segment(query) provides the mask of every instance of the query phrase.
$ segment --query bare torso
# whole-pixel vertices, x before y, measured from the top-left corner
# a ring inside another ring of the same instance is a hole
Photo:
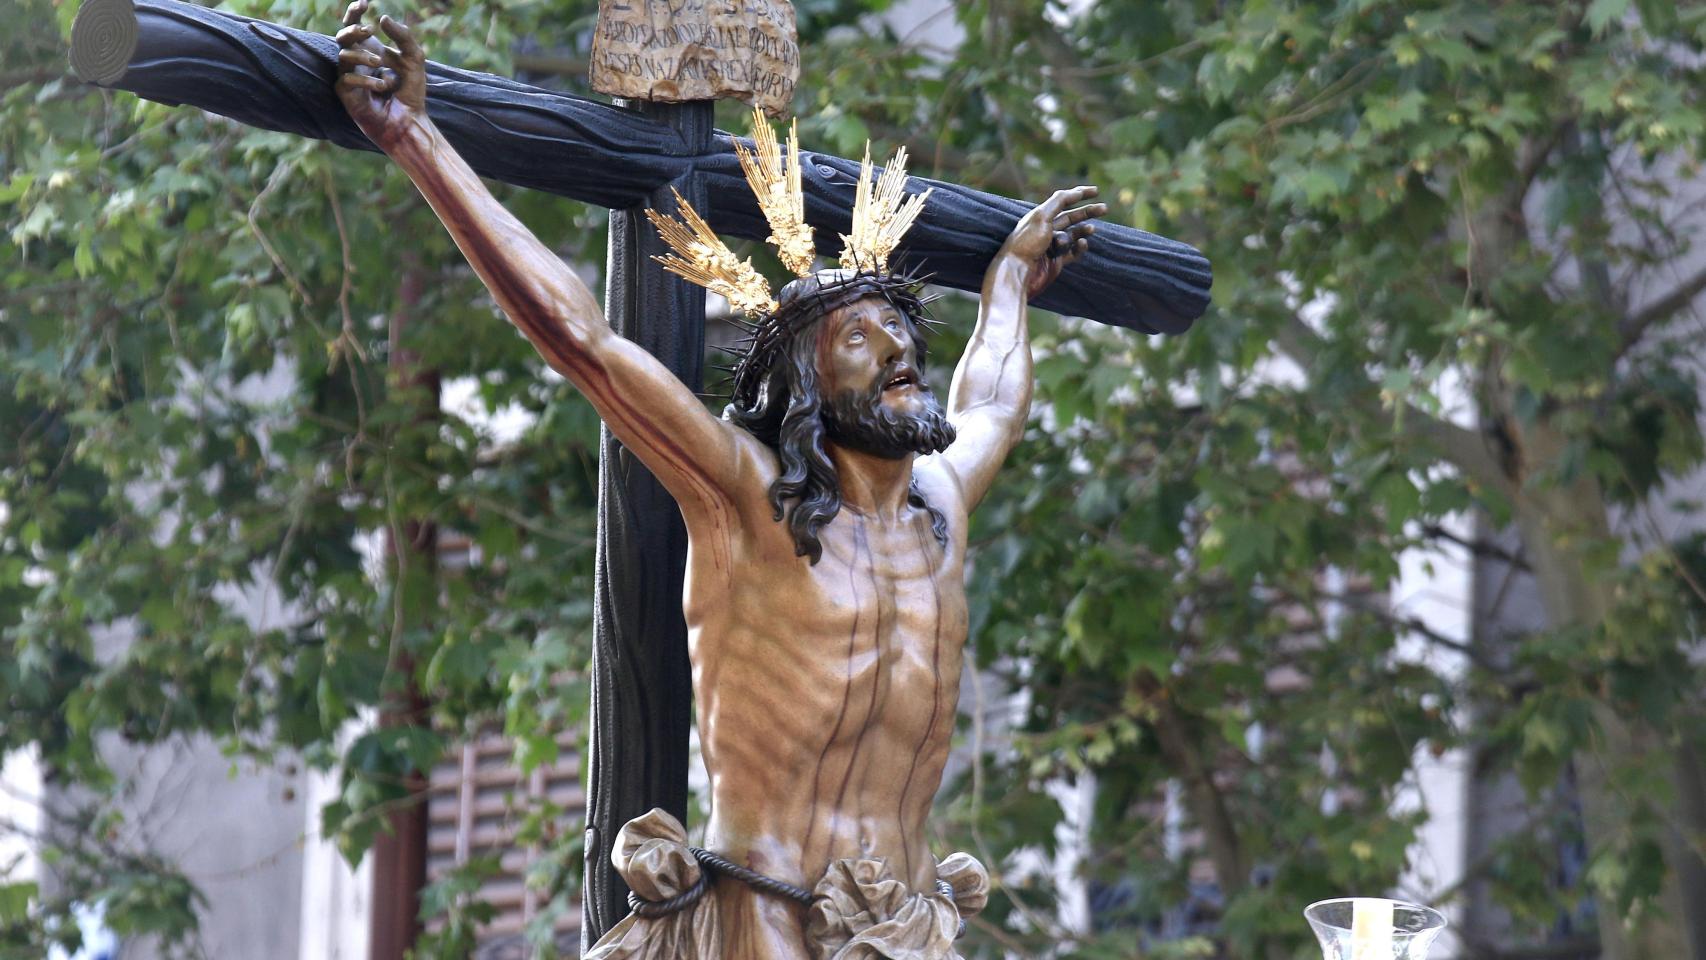
[[[963,573],[965,518],[955,485],[927,459],[918,462],[917,477],[926,501],[949,517],[947,546],[935,540],[928,511],[909,505],[882,517],[845,505],[822,532],[823,555],[815,566],[797,555],[785,526],[772,518],[762,482],[737,510],[740,521],[690,519],[689,569],[685,600],[701,740],[712,791],[705,846],[767,875],[810,888],[837,858],[883,859],[912,890],[929,891],[936,878],[935,863],[925,839],[925,822],[947,759],[955,717],[967,620]],[[764,930],[760,941],[741,945],[741,956],[794,956],[804,911],[785,901],[739,891],[723,891],[724,930]]]
[[[406,170],[505,313],[554,369],[577,385],[620,441],[650,469],[681,507],[690,541],[684,601],[702,746],[712,785],[707,847],[772,877],[810,888],[836,859],[882,859],[914,891],[930,891],[936,867],[924,838],[924,821],[943,772],[954,724],[967,615],[962,578],[967,518],[1022,435],[1031,395],[1031,357],[1024,305],[1088,248],[1093,218],[1107,213],[1089,186],[1060,191],[1021,218],[986,270],[976,325],[955,371],[946,411],[955,439],[910,448],[942,451],[926,458],[874,459],[830,446],[843,508],[820,532],[822,556],[815,565],[797,554],[793,535],[775,516],[767,494],[779,471],[777,457],[750,434],[716,418],[656,359],[609,328],[594,295],[566,265],[496,201],[433,124],[426,110],[426,54],[405,26],[383,17],[380,25],[400,48],[384,48],[363,21],[368,0],[354,0],[338,35],[338,95],[358,127]],[[815,370],[822,398],[865,392],[887,411],[924,412],[921,343],[888,297],[866,297],[820,317]],[[752,960],[804,957],[804,907],[730,883],[717,888],[723,956]],[[913,480],[927,503],[947,517],[948,543],[935,540],[928,511],[909,504],[905,493]]]

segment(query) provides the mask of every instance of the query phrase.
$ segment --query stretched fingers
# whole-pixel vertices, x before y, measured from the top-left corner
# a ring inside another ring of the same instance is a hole
[[[409,59],[419,59],[423,57],[423,50],[410,29],[403,23],[382,15],[380,19],[380,26],[396,45],[402,56]]]
[[[340,47],[347,48],[358,46],[372,37],[372,29],[366,25],[361,23],[345,25],[336,35],[336,39]]]
[[[1099,195],[1099,187],[1095,185],[1080,185],[1066,191],[1069,195],[1068,204],[1080,204]]]
[[[1051,196],[1049,203],[1058,211],[1081,204],[1099,194],[1099,188],[1093,185],[1081,185],[1075,187],[1059,190]]]
[[[1057,229],[1067,228],[1085,221],[1106,216],[1109,208],[1105,203],[1091,203],[1062,212],[1056,217],[1055,224]]]
[[[397,77],[393,72],[378,76],[349,72],[341,75],[338,80],[338,86],[345,89],[358,88],[377,94],[389,93],[396,87]]]
[[[359,24],[367,11],[369,4],[369,0],[354,0],[348,6],[342,21],[343,26]]]
[[[1070,213],[1077,213],[1067,208],[1080,204],[1084,201],[1097,195],[1099,189],[1092,185],[1082,185],[1074,188],[1058,190],[1039,206],[1037,212],[1044,217],[1052,229],[1063,229],[1083,218],[1067,219]],[[1101,207],[1105,211],[1105,205],[1092,205],[1092,207]]]
[[[371,49],[359,46],[349,46],[340,50],[338,60],[341,69],[348,70],[358,67],[363,67],[378,70],[385,66],[384,59],[381,55]]]

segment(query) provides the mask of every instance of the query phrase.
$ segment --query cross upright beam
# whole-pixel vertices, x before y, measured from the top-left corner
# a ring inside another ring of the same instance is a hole
[[[581,935],[583,950],[624,916],[628,889],[609,859],[616,832],[628,821],[658,806],[687,823],[687,778],[693,694],[681,600],[686,560],[687,532],[676,504],[655,477],[603,427],[601,431],[592,695]],[[679,282],[656,267],[650,258],[667,250],[642,210],[665,203],[669,189],[660,187],[643,204],[611,211],[604,313],[617,333],[641,345],[695,391],[702,382],[705,298],[703,287]],[[643,115],[669,125],[686,143],[702,146],[713,136],[712,101],[677,104],[633,103]],[[703,177],[689,176],[674,185],[698,209],[707,193]]]

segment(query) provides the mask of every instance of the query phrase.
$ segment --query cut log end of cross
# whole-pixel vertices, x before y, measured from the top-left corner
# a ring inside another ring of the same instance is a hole
[[[131,0],[85,0],[74,21],[69,56],[71,67],[78,77],[86,82],[98,85],[109,85],[118,81],[127,70],[137,45],[139,34],[137,17]]]

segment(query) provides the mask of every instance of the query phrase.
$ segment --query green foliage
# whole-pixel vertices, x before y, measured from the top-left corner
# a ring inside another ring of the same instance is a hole
[[[430,211],[380,160],[86,88],[65,76],[63,32],[76,5],[33,2],[7,6],[0,124],[0,466],[0,751],[37,743],[49,778],[102,792],[116,787],[99,744],[115,734],[134,744],[210,736],[228,752],[266,758],[290,748],[321,769],[341,764],[344,787],[323,822],[353,861],[368,848],[407,774],[432,766],[450,738],[497,725],[516,737],[524,766],[583,714],[591,586],[597,421],[494,312]],[[198,893],[145,850],[113,849],[98,814],[48,843],[65,895],[50,902],[7,886],[5,904],[29,895],[34,938],[66,931],[72,902],[103,903],[110,927],[180,941],[193,931]],[[520,410],[536,418],[522,436],[498,452],[480,427],[453,410],[423,419],[424,395],[391,372],[387,316],[407,313],[401,346],[445,378],[476,377],[476,404],[487,411]],[[439,10],[428,30],[463,37],[459,60],[502,70],[511,38],[591,11],[510,4]],[[420,518],[470,537],[479,561],[443,579],[440,603],[411,603],[429,569],[418,555],[393,596],[398,564],[383,551],[384,534]],[[512,206],[575,260],[600,261],[603,215],[572,204],[515,195]],[[431,705],[428,725],[377,730],[337,750],[335,733],[402,691],[410,676]],[[243,11],[305,26],[335,24],[342,6],[326,2],[246,5]],[[569,898],[574,869],[539,876],[544,901]],[[245,596],[266,612],[260,627],[234,612]],[[104,869],[70,870],[90,856]]]
[[[998,862],[1019,848],[1050,849],[1063,814],[1043,785],[1093,774],[1098,787],[1088,878],[1106,897],[1102,937],[1073,938],[1078,956],[1129,955],[1131,932],[1186,896],[1187,868],[1164,855],[1156,796],[1172,781],[1211,855],[1215,803],[1226,810],[1228,851],[1210,856],[1227,901],[1218,948],[1233,956],[1280,956],[1303,947],[1295,911],[1312,897],[1388,886],[1403,867],[1418,818],[1391,813],[1393,797],[1426,754],[1471,747],[1481,777],[1515,776],[1531,791],[1535,814],[1478,866],[1522,930],[1542,932],[1590,896],[1608,917],[1653,905],[1676,875],[1659,824],[1676,822],[1675,745],[1699,744],[1701,668],[1688,659],[1699,583],[1664,546],[1630,565],[1613,519],[1626,516],[1645,543],[1670,536],[1647,513],[1702,462],[1697,379],[1681,310],[1646,315],[1641,306],[1687,278],[1691,220],[1676,187],[1697,177],[1706,118],[1698,96],[1705,22],[1695,8],[1635,3],[1180,2],[1090,4],[1074,15],[1034,1],[957,5],[964,44],[942,56],[884,34],[836,35],[822,83],[803,94],[825,141],[845,130],[910,141],[925,173],[1036,197],[1066,182],[1101,183],[1117,219],[1197,242],[1215,263],[1214,309],[1185,337],[1150,341],[1070,322],[1038,322],[1036,427],[976,522],[972,617],[979,660],[1027,705],[1015,729],[983,734],[996,748],[948,808],[954,833]],[[1419,639],[1459,672],[1440,674],[1397,652],[1411,625],[1384,602],[1401,550],[1434,544],[1443,521],[1465,509],[1518,529],[1556,628],[1487,642],[1464,660],[1445,637]],[[1033,951],[1060,942],[1046,880],[1011,881],[991,914]],[[1559,851],[1585,838],[1592,864],[1581,884],[1558,887]],[[1452,404],[1476,411],[1481,429],[1451,427]],[[1579,779],[1586,818],[1569,809],[1569,778]],[[1213,778],[1206,800],[1188,789],[1201,769]],[[1699,506],[1670,507],[1688,525]]]
[[[796,98],[804,142],[844,153],[910,144],[917,172],[1035,199],[1068,182],[1100,183],[1116,220],[1192,240],[1215,261],[1215,306],[1188,336],[1153,340],[1068,319],[1036,316],[1037,400],[1032,429],[975,522],[969,598],[980,681],[966,689],[978,762],[942,796],[942,837],[997,868],[998,890],[966,948],[1120,958],[1191,890],[1193,865],[1169,856],[1158,798],[1173,783],[1227,901],[1212,931],[1144,948],[1148,957],[1285,957],[1307,950],[1296,911],[1313,898],[1387,888],[1402,871],[1421,816],[1392,803],[1428,753],[1471,746],[1484,777],[1514,776],[1535,800],[1531,818],[1476,867],[1523,930],[1544,931],[1584,896],[1622,917],[1666,890],[1672,746],[1701,742],[1700,665],[1685,655],[1702,607],[1700,550],[1666,546],[1648,511],[1703,460],[1695,367],[1679,312],[1642,313],[1690,250],[1673,189],[1699,176],[1706,15],[1644,0],[1506,4],[1332,0],[1109,2],[1067,9],[1037,0],[953,5],[958,46],[884,26],[885,3],[800,2],[805,75]],[[323,822],[351,859],[366,850],[405,778],[463,733],[501,723],[525,766],[543,762],[584,715],[597,421],[499,318],[425,205],[383,161],[81,87],[64,74],[63,40],[76,4],[21,0],[0,20],[0,472],[0,750],[36,744],[51,775],[102,795],[114,785],[98,743],[210,736],[236,755],[294,750],[345,779]],[[1411,627],[1384,602],[1402,551],[1435,543],[1441,522],[1466,510],[1518,529],[1556,624],[1462,658],[1447,638],[1422,637],[1427,662],[1398,646]],[[1,948],[68,938],[71,902],[103,902],[114,926],[183,939],[197,895],[144,850],[111,849],[98,804],[49,851],[73,882],[53,901],[22,885],[0,887]],[[593,3],[442,2],[404,7],[437,59],[510,74],[518,39],[583,56]],[[390,373],[386,317],[404,314],[403,348],[445,378],[474,377],[479,405],[534,414],[531,427],[500,450],[454,410],[423,418],[421,392]],[[1025,865],[1055,850],[1064,813],[1053,784],[1096,781],[1084,875],[1100,905],[1092,931],[1060,929],[1053,875]],[[481,560],[423,592],[424,575],[373,546],[415,519],[471,536]],[[602,263],[602,212],[508,190],[509,207],[575,262]],[[523,827],[546,851],[532,881],[560,911],[579,871],[579,833],[539,806]],[[427,905],[446,920],[422,955],[462,955],[479,920],[479,862],[431,890]],[[426,727],[377,730],[337,748],[335,733],[404,689],[410,678],[431,704]],[[273,0],[242,12],[329,30],[340,2]],[[1582,819],[1558,786],[1598,768],[1620,788]],[[1591,857],[1580,884],[1557,887],[1558,851],[1584,839]],[[972,315],[964,300],[942,305],[952,328],[935,357],[955,357]],[[267,597],[273,616],[259,628],[232,612],[235,590]],[[1484,427],[1459,433],[1445,419],[1452,404],[1471,404]],[[1641,550],[1612,535],[1614,517],[1636,529]]]

